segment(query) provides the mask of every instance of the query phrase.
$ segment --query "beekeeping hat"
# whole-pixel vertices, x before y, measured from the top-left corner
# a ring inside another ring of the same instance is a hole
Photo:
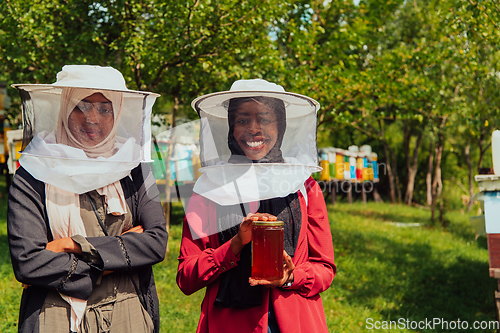
[[[23,113],[24,149],[19,163],[37,179],[75,193],[81,193],[110,184],[124,177],[141,162],[149,162],[151,158],[151,111],[158,94],[127,89],[122,73],[111,67],[105,67],[85,65],[65,65],[57,75],[57,81],[52,84],[13,84],[19,91],[23,104]],[[70,113],[79,101],[95,93],[100,93],[112,102],[115,119],[111,140],[116,141],[111,154],[89,157],[85,151],[58,141],[57,131],[61,131],[61,115]]]
[[[202,164],[201,175],[194,187],[195,192],[212,200],[219,204],[224,205],[256,201],[277,197],[284,197],[300,189],[307,178],[315,171],[321,170],[318,166],[316,143],[316,114],[320,107],[318,102],[311,98],[295,93],[287,92],[279,85],[260,79],[242,80],[234,82],[230,90],[208,94],[197,98],[192,102],[192,106],[199,114],[201,123],[200,128],[200,159]],[[287,123],[283,128],[278,148],[282,156],[281,162],[253,163],[249,160],[238,163],[232,163],[234,152],[228,145],[228,138],[231,145],[231,126],[228,121],[228,109],[231,102],[239,98],[252,98],[259,102],[268,98],[279,100],[284,107],[284,112],[275,113],[277,117],[283,117],[287,119],[277,119],[278,122]]]
[[[282,86],[267,81],[262,79],[253,79],[251,80],[239,80],[234,82],[229,91],[225,91],[208,94],[197,98],[191,104],[194,109],[201,115],[202,112],[218,117],[227,118],[227,111],[230,100],[234,98],[259,96],[275,98],[282,100],[285,104],[287,115],[287,119],[302,116],[311,113],[316,113],[320,107],[319,103],[313,99],[296,93],[286,92]]]

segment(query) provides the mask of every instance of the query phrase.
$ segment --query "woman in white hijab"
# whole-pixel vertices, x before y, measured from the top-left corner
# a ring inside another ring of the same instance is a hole
[[[156,94],[128,90],[120,73],[114,69],[95,66],[65,66],[53,85],[16,85],[23,98],[25,133],[35,135],[24,151],[10,190],[8,213],[9,242],[13,267],[16,277],[25,287],[22,298],[19,319],[19,332],[159,332],[158,302],[151,265],[163,260],[168,236],[155,182],[149,169],[142,162],[147,161],[149,116]],[[130,127],[122,120],[127,117],[138,117],[143,123],[139,130]],[[50,128],[47,118],[56,120]]]

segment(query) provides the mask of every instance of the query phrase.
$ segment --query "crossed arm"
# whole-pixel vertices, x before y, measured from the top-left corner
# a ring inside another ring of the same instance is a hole
[[[97,251],[102,259],[102,266],[98,267],[81,259],[81,247],[70,238],[49,241],[49,232],[46,222],[44,195],[44,184],[36,180],[23,169],[19,169],[14,178],[10,190],[8,213],[8,221],[9,243],[13,268],[16,277],[21,283],[56,290],[69,296],[84,299],[88,298],[98,277],[105,271],[123,271],[150,266],[164,259],[167,239],[167,234],[161,206],[155,199],[154,193],[150,197],[145,189],[140,189],[138,201],[145,213],[138,215],[137,227],[120,236],[94,237],[87,238]]]

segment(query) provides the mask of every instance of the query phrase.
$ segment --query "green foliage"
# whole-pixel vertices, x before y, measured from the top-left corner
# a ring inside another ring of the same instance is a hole
[[[322,106],[318,116],[320,130],[328,130],[331,146],[349,136],[351,144],[371,142],[379,148],[380,160],[391,166],[399,185],[399,192],[405,192],[409,175],[406,163],[416,153],[418,169],[414,200],[422,204],[426,202],[426,179],[428,158],[436,153],[428,147],[445,146],[441,170],[444,178],[455,180],[468,185],[466,166],[463,162],[458,169],[446,164],[447,154],[460,154],[458,162],[465,160],[464,150],[469,146],[474,174],[483,162],[490,142],[491,131],[500,127],[498,112],[499,99],[498,52],[493,36],[498,36],[499,29],[495,23],[500,13],[492,3],[441,1],[360,1],[357,5],[349,1],[297,1],[289,5],[289,14],[278,25],[278,47],[290,70],[286,84],[301,92],[317,99]],[[321,145],[329,145],[325,136],[320,135]],[[395,125],[399,133],[393,131]]]
[[[29,82],[34,83],[51,83],[55,81],[55,74],[66,64],[95,64],[112,66],[122,71],[130,89],[150,90],[165,95],[168,99],[188,106],[190,101],[202,93],[229,89],[229,84],[237,78],[266,76],[268,65],[279,68],[280,61],[273,56],[272,43],[269,36],[270,24],[280,17],[280,2],[276,0],[262,1],[251,0],[241,1],[228,0],[215,2],[209,0],[181,2],[175,1],[106,1],[102,2],[76,1],[61,2],[48,0],[33,2],[8,0],[0,9],[0,62],[11,83]]]
[[[8,84],[25,82],[52,83],[63,64],[95,64],[112,66],[123,72],[129,88],[154,91],[163,95],[153,109],[155,113],[172,114],[190,119],[197,116],[189,104],[198,95],[228,89],[236,79],[263,78],[283,85],[285,89],[312,97],[321,103],[318,119],[320,145],[344,147],[368,143],[377,148],[381,162],[393,167],[399,192],[405,193],[410,174],[406,161],[417,154],[417,171],[414,203],[426,203],[427,162],[434,152],[430,147],[437,144],[445,147],[441,169],[444,180],[454,179],[469,188],[467,168],[452,166],[448,154],[454,154],[458,164],[465,159],[465,151],[469,148],[473,174],[481,166],[491,166],[489,154],[491,132],[500,127],[500,88],[498,39],[500,35],[500,11],[495,2],[471,1],[336,0],[332,1],[314,0],[174,1],[73,1],[40,0],[36,1],[6,0],[0,11],[0,58],[1,76]],[[13,101],[9,116],[14,123],[19,122],[19,100],[12,88],[8,88]]]

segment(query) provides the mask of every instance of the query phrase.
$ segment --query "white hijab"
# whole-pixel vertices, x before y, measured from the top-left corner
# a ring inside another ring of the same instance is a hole
[[[19,162],[34,178],[70,192],[81,194],[106,186],[119,180],[130,174],[131,170],[137,166],[141,161],[136,152],[136,140],[131,136],[127,138],[118,137],[117,134],[123,110],[123,97],[121,92],[105,90],[97,90],[67,87],[62,89],[56,131],[51,132],[43,131],[37,134],[22,153]],[[75,106],[83,99],[95,93],[100,93],[113,103],[114,122],[113,127],[108,136],[101,142],[94,146],[87,146],[79,142],[71,133],[68,127],[68,119]]]

